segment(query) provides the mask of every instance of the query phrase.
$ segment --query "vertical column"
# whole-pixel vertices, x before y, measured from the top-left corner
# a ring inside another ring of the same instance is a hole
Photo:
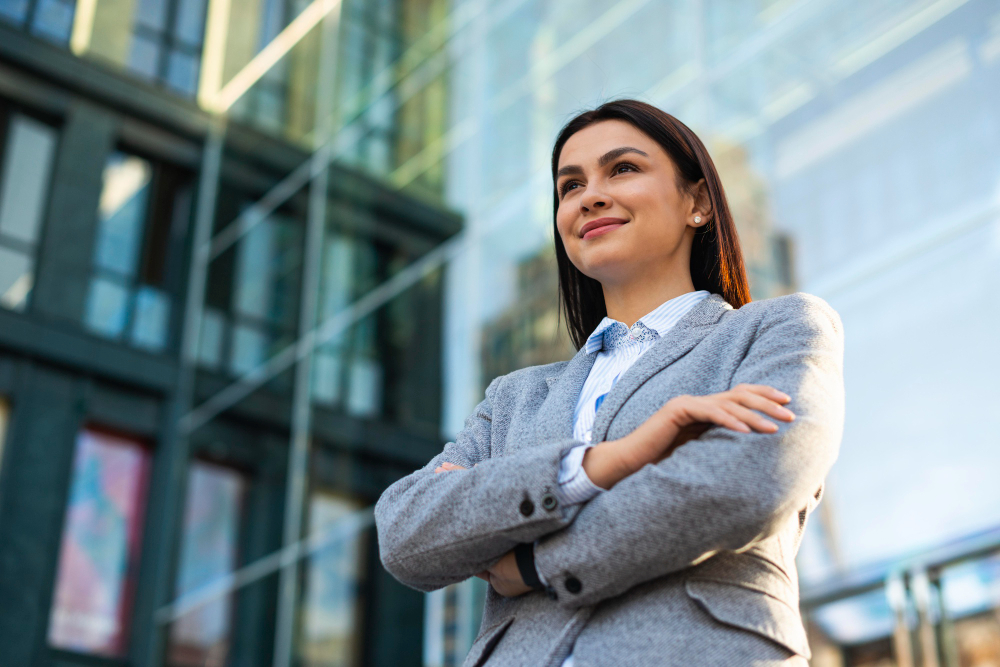
[[[945,602],[940,570],[934,573],[931,579],[931,585],[935,591],[939,615],[939,621],[937,631],[937,637],[941,651],[941,661],[943,667],[960,667],[958,646],[953,623]]]
[[[912,593],[917,613],[918,625],[917,629],[920,652],[920,658],[921,667],[940,667],[937,644],[933,620],[931,616],[931,588],[926,571],[921,569],[913,572],[910,579]]]
[[[0,630],[0,661],[4,665],[30,665],[46,663],[47,631],[73,459],[76,434],[86,413],[84,382],[77,378],[25,362],[19,372],[25,373],[15,393],[17,410],[6,445],[4,485],[5,502],[0,513]]]
[[[915,667],[909,627],[906,615],[906,588],[901,574],[895,573],[888,578],[885,585],[887,599],[894,618],[893,641],[893,646],[897,667]]]
[[[131,653],[134,663],[143,667],[157,667],[162,664],[166,629],[155,620],[155,610],[173,599],[176,549],[183,515],[190,434],[185,416],[190,412],[193,402],[198,345],[204,308],[204,299],[210,255],[210,244],[226,130],[224,119],[215,119],[210,128],[203,151],[184,314],[182,329],[178,383],[168,411],[160,443],[155,454],[147,524],[148,538],[141,567],[140,584],[136,602],[134,636]]]
[[[61,135],[52,181],[50,201],[40,248],[31,308],[33,312],[81,323],[83,318],[91,272],[104,165],[107,155],[113,148],[117,131],[116,117],[86,103],[75,102],[69,111]]]
[[[332,146],[330,140],[337,29],[339,25],[339,12],[330,12],[322,19],[316,115],[312,162],[300,303],[299,338],[297,347],[286,492],[283,546],[288,548],[302,538],[303,514],[306,494],[312,409],[312,367],[317,303],[320,283],[328,193],[329,168]],[[298,602],[299,562],[297,558],[282,569],[280,577],[273,663],[275,667],[288,667],[292,664],[295,648],[295,621]]]

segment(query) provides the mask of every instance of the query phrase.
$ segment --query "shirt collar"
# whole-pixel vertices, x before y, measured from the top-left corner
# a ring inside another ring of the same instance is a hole
[[[698,290],[675,297],[665,302],[639,319],[636,324],[641,323],[646,327],[653,330],[662,337],[692,308],[698,303],[709,296],[711,292],[704,290]],[[585,351],[589,354],[604,349],[604,331],[619,321],[605,316],[598,326],[585,342]]]

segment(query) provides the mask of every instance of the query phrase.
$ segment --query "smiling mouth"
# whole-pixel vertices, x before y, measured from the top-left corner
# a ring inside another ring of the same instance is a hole
[[[621,218],[605,217],[590,221],[583,225],[580,236],[584,240],[600,236],[615,230],[628,223],[629,221]]]
[[[607,234],[627,224],[623,222],[624,223],[613,223],[600,226],[592,229],[582,236],[584,240]]]

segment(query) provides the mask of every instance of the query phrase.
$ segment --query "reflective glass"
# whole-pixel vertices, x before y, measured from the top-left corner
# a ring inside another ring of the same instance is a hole
[[[116,278],[107,278],[98,276],[91,280],[85,312],[85,323],[90,330],[101,335],[112,338],[119,338],[124,331],[128,318],[130,291],[128,286],[122,284],[121,280]]]
[[[198,46],[202,43],[203,37],[206,6],[205,0],[178,0],[175,27],[175,35],[177,39],[191,46]]]
[[[28,7],[28,0],[0,0],[0,17],[17,24],[22,24],[26,19]]]
[[[7,309],[21,311],[25,309],[32,289],[34,277],[34,264],[33,259],[25,254],[0,245],[0,306]]]
[[[167,67],[166,82],[172,89],[185,95],[192,96],[197,91],[199,67],[199,58],[182,51],[175,50],[170,53]]]
[[[98,232],[95,254],[95,265],[103,269],[115,272],[123,276],[133,276],[136,272],[146,217],[152,173],[152,168],[149,162],[137,157],[116,152],[109,158],[104,171],[103,187],[100,198]]]
[[[319,550],[306,562],[305,573],[306,581],[303,597],[303,634],[301,652],[302,664],[308,667],[348,667],[358,664],[360,644],[361,583],[363,557],[366,533],[343,536]],[[360,509],[360,503],[333,494],[315,493],[309,501],[309,535],[314,536],[337,530],[338,523],[354,511]]]
[[[202,317],[198,358],[201,365],[214,370],[218,370],[223,362],[223,349],[226,326],[226,319],[223,313],[214,309],[206,308]]]
[[[246,489],[246,479],[236,471],[195,460],[190,466],[176,592],[179,597],[212,584],[235,569],[239,556],[238,542],[243,499]],[[172,625],[168,650],[168,664],[186,667],[202,667],[207,664],[226,665],[232,619],[231,599],[227,598],[213,600],[187,613]]]
[[[123,656],[127,647],[131,607],[129,579],[133,577],[145,509],[147,480],[150,458],[147,449],[139,442],[87,429],[78,436],[49,626],[49,642],[58,648],[110,656]]]
[[[248,325],[238,324],[233,327],[232,351],[230,363],[230,369],[233,374],[239,376],[244,375],[266,361],[269,345],[269,335],[260,329]]]
[[[302,227],[295,221],[278,216],[274,216],[254,227],[237,245],[237,262],[234,288],[235,294],[234,306],[237,313],[270,322],[285,328],[295,327],[298,297],[299,272],[301,264]]]
[[[72,29],[75,4],[74,0],[38,0],[32,23],[32,31],[36,34],[61,44],[67,43]]]
[[[159,31],[165,28],[166,20],[166,16],[169,0],[138,0],[135,4],[135,8],[134,19],[137,24]]]
[[[135,35],[132,40],[128,61],[129,70],[148,79],[156,79],[159,72],[161,47],[158,42],[142,35]]]
[[[136,291],[134,308],[132,316],[132,326],[131,341],[133,345],[155,352],[163,351],[166,346],[169,322],[170,308],[169,298],[163,291],[147,286],[141,286]]]
[[[5,237],[32,244],[37,242],[43,219],[49,188],[49,183],[58,135],[53,128],[21,115],[14,115],[9,125],[0,183],[0,245]]]

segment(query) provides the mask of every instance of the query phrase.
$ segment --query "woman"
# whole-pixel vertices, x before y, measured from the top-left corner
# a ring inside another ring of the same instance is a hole
[[[577,116],[559,133],[553,153],[556,247],[562,304],[578,352],[570,361],[526,368],[495,379],[453,443],[426,466],[388,488],[375,508],[382,563],[401,582],[425,592],[477,575],[491,582],[481,629],[465,664],[591,667],[605,665],[803,665],[810,652],[799,613],[795,557],[808,515],[819,501],[823,480],[836,457],[843,423],[842,335],[839,317],[821,298],[801,293],[751,303],[736,232],[715,167],[701,141],[680,121],[648,104],[619,99]]]

